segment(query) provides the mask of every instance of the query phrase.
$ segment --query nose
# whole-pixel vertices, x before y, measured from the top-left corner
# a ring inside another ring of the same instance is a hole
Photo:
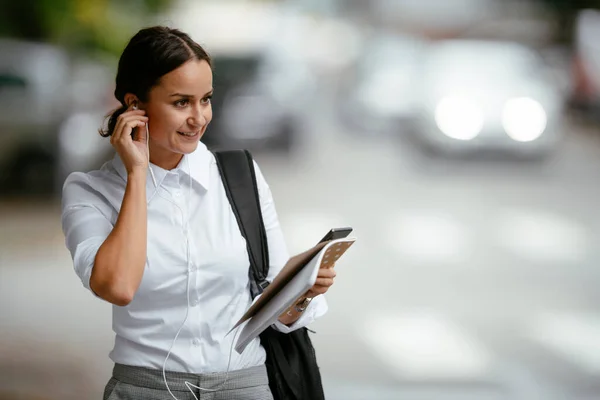
[[[192,126],[197,127],[203,127],[206,123],[206,117],[204,116],[203,109],[202,107],[192,107],[192,110],[190,115],[188,116],[187,123]]]

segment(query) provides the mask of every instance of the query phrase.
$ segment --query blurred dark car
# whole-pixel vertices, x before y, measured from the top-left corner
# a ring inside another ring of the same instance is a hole
[[[112,88],[109,69],[97,62],[75,57],[63,49],[52,45],[12,39],[0,39],[0,53],[6,56],[0,58],[0,195],[51,195],[59,192],[65,177],[72,171],[90,169],[98,165],[100,160],[106,157],[108,141],[100,142],[97,132],[103,121],[103,112],[113,105],[109,99]]]
[[[289,107],[285,100],[278,97],[278,91],[284,88],[273,86],[275,75],[266,73],[271,61],[265,52],[251,51],[232,54],[213,54],[214,95],[212,103],[213,109],[213,119],[209,128],[203,139],[209,148],[220,149],[245,148],[256,151],[271,150],[287,152],[292,149],[302,125],[302,119],[295,108]]]
[[[596,123],[600,123],[600,44],[598,40],[600,33],[600,11],[588,9],[580,12],[577,17],[575,23],[575,40],[572,61],[572,70],[573,86],[569,101],[571,108],[586,119]]]
[[[57,161],[58,131],[64,116],[64,106],[66,99],[64,88],[68,85],[69,73],[69,59],[66,52],[49,45],[5,39],[0,39],[0,77],[0,192],[4,194],[13,193],[47,193],[53,190],[55,166]]]

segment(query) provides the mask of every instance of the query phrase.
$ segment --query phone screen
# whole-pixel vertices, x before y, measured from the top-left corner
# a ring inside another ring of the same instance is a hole
[[[329,231],[319,242],[320,243],[327,241],[339,239],[347,237],[352,231],[354,229],[350,227],[344,227],[342,228],[334,228]]]

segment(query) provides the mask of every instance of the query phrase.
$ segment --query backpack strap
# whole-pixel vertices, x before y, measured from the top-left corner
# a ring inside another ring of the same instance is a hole
[[[215,158],[225,190],[242,235],[246,239],[250,263],[249,275],[251,295],[253,299],[265,289],[270,283],[266,280],[269,268],[269,259],[267,237],[263,221],[253,159],[250,153],[246,150],[214,151]]]

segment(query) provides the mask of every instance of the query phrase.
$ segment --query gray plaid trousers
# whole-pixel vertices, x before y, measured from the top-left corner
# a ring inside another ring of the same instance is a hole
[[[186,381],[194,385],[207,389],[220,389],[215,392],[210,392],[192,388],[197,398],[203,400],[274,400],[269,388],[266,367],[263,365],[236,371],[229,371],[227,382],[223,385],[227,373],[216,373],[201,375],[168,371],[166,373],[167,381],[174,396],[180,400],[194,400],[194,397],[185,384]],[[115,364],[112,376],[105,388],[103,400],[172,400],[173,398],[167,390],[163,378],[162,370],[156,370],[147,368]]]

